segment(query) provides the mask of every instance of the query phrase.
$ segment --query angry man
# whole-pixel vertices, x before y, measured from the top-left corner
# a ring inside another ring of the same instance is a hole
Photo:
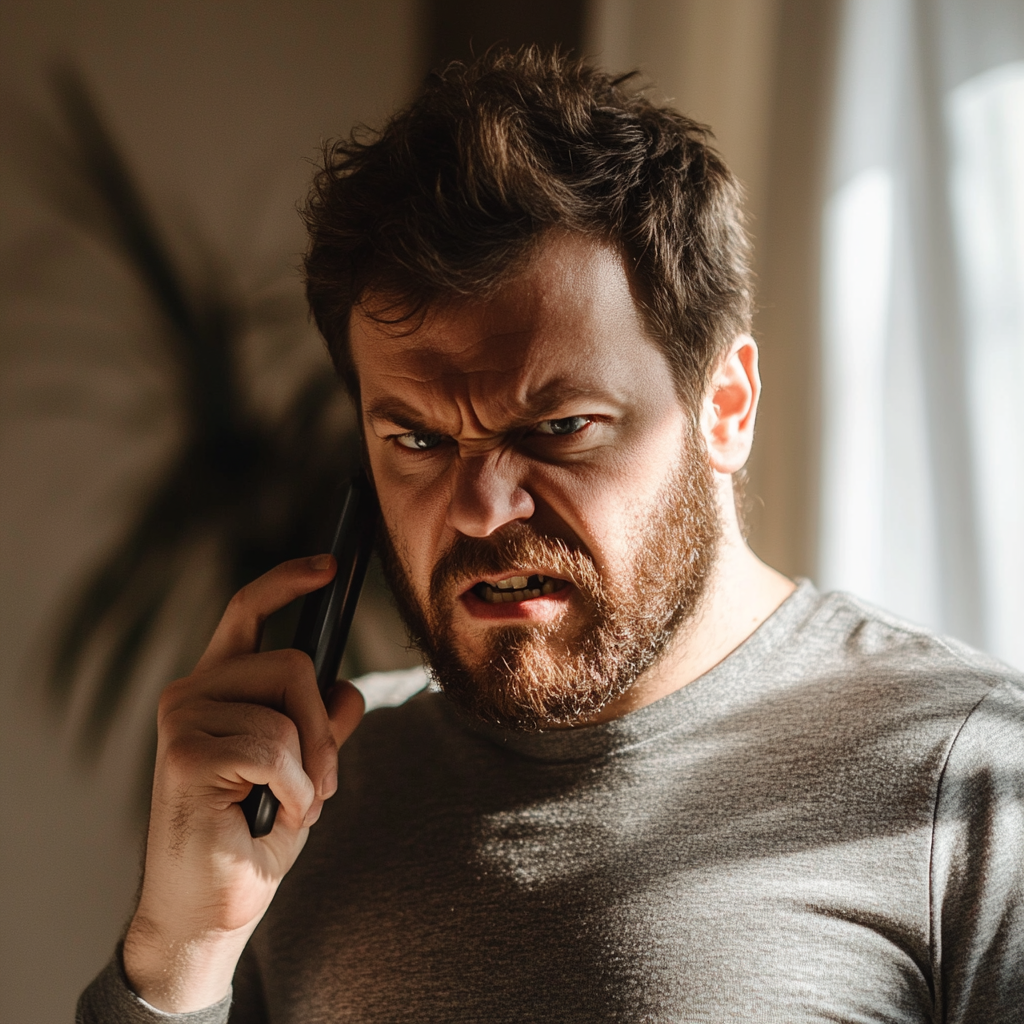
[[[751,329],[752,285],[737,184],[696,124],[581,62],[528,50],[449,67],[376,136],[331,147],[308,200],[307,290],[312,311],[361,417],[366,463],[382,508],[381,550],[395,598],[434,683],[401,705],[368,713],[352,684],[340,682],[323,706],[308,657],[295,651],[257,652],[264,618],[333,576],[329,555],[281,564],[233,598],[194,673],[164,692],[143,887],[122,947],[78,1005],[82,1024],[297,1024],[301,1022],[977,1022],[1024,1022],[1024,684],[1011,670],[842,595],[824,595],[763,565],[745,544],[735,484],[751,449],[760,384]],[[282,804],[272,833],[252,840],[238,804],[254,784],[268,784]]]

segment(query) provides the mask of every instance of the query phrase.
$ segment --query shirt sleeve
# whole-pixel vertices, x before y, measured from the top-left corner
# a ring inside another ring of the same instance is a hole
[[[231,992],[216,1004],[197,1011],[179,1014],[160,1011],[139,997],[131,990],[124,972],[120,945],[114,956],[104,969],[84,991],[79,999],[76,1011],[76,1024],[227,1024],[232,1000]]]
[[[938,791],[931,868],[931,920],[936,1020],[951,1024],[1021,1024],[1024,1020],[1024,691],[1018,683],[1008,682],[991,691],[972,711],[952,744]]]

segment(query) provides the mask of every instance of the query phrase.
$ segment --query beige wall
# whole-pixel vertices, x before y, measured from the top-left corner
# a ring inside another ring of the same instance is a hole
[[[763,558],[790,575],[814,575],[817,456],[818,244],[838,0],[592,0],[586,48],[612,70],[639,68],[655,83],[653,93],[713,129],[717,145],[746,188],[748,218],[754,244],[759,298],[754,331],[760,345],[763,392],[749,486],[751,543]]]
[[[71,1020],[75,995],[107,958],[128,911],[136,880],[139,842],[134,803],[139,755],[153,698],[147,693],[119,724],[119,737],[94,771],[84,769],[71,753],[67,729],[40,698],[39,655],[60,594],[122,524],[132,499],[172,437],[174,428],[158,370],[139,358],[136,336],[145,320],[132,284],[103,253],[60,225],[23,179],[24,160],[13,109],[45,103],[45,64],[61,52],[80,59],[143,181],[170,219],[210,236],[249,281],[295,263],[304,241],[296,212],[320,137],[345,131],[358,119],[372,123],[411,93],[415,79],[415,0],[250,0],[244,2],[75,0],[5,0],[0,8],[0,97],[5,115],[0,172],[0,319],[2,368],[0,430],[0,580],[3,660],[0,664],[0,821],[0,1024],[51,1024]],[[318,341],[309,335],[307,353],[319,359]]]
[[[662,0],[593,0],[588,28],[587,51],[600,54],[603,65],[616,71],[640,67],[654,82],[654,94],[672,103],[683,112],[712,127],[718,146],[747,188],[750,211],[757,213],[763,204],[772,77],[779,12],[779,0],[690,0],[681,3]]]

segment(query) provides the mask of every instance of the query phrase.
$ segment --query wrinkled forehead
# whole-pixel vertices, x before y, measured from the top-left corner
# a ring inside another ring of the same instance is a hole
[[[416,401],[458,400],[494,402],[511,407],[536,404],[537,396],[560,390],[610,388],[637,374],[670,372],[658,345],[648,336],[632,294],[621,256],[611,246],[573,236],[562,236],[545,243],[525,270],[483,301],[459,300],[438,305],[407,324],[379,323],[362,310],[354,310],[350,326],[351,352],[365,408],[395,393]]]

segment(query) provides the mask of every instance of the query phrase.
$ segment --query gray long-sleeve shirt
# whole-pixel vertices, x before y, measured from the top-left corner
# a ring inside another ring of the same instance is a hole
[[[710,673],[654,704],[605,725],[521,736],[466,724],[437,693],[423,693],[399,707],[372,711],[340,754],[340,787],[247,949],[235,980],[232,1024],[319,1022],[727,1022],[1024,1022],[1024,679],[956,643],[900,623],[843,595],[822,596],[806,583],[749,639]],[[113,1022],[224,1024],[229,1001],[194,1015],[158,1015],[130,993],[115,961],[81,998],[82,1024]]]

